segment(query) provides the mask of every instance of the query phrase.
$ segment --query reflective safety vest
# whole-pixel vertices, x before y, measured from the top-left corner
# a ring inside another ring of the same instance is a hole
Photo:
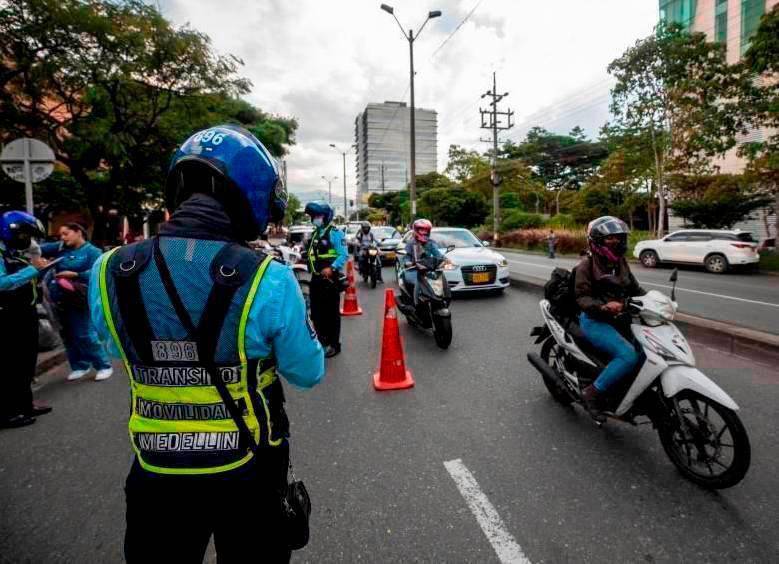
[[[245,339],[247,319],[271,257],[263,257],[240,245],[227,243],[218,250],[219,242],[167,237],[167,245],[186,245],[189,261],[182,253],[170,261],[171,269],[184,269],[184,278],[202,276],[204,265],[208,265],[211,286],[196,327],[191,321],[192,305],[186,306],[177,290],[158,238],[115,249],[102,262],[99,277],[102,307],[105,320],[129,373],[132,402],[129,431],[132,446],[142,467],[149,471],[165,474],[208,474],[226,471],[242,466],[265,449],[280,446],[288,435],[288,422],[283,407],[283,390],[276,374],[274,358],[247,358]],[[161,304],[161,309],[146,311],[150,304]]]
[[[308,253],[309,271],[313,274],[319,274],[321,270],[332,265],[338,256],[337,250],[332,244],[330,240],[330,233],[334,227],[330,223],[324,230],[320,237],[319,229],[315,229],[311,238],[308,249]]]
[[[0,307],[4,310],[23,309],[33,307],[37,300],[37,278],[33,278],[30,282],[24,284],[12,290],[0,292]],[[17,254],[12,254],[6,251],[2,251],[2,258],[5,268],[7,274],[13,274],[30,266],[30,263],[21,256]]]

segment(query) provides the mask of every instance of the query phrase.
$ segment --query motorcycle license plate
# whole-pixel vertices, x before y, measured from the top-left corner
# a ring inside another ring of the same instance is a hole
[[[475,273],[471,275],[471,282],[474,284],[480,284],[489,283],[490,276],[489,273]]]

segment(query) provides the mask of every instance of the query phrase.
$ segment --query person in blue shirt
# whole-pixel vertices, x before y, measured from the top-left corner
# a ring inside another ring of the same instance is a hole
[[[300,288],[289,267],[249,248],[247,242],[257,239],[271,221],[282,221],[287,197],[276,161],[250,132],[232,125],[219,125],[197,133],[185,141],[173,157],[165,188],[166,206],[173,214],[155,238],[116,249],[100,258],[93,268],[89,291],[90,309],[99,334],[110,341],[112,353],[123,360],[130,378],[132,412],[129,421],[131,444],[136,456],[126,482],[127,524],[124,547],[127,562],[201,562],[212,534],[219,562],[255,561],[284,562],[290,559],[282,497],[286,491],[289,462],[289,427],[281,378],[301,388],[315,387],[324,377],[323,351],[309,322]]]
[[[71,371],[67,377],[68,381],[78,380],[87,375],[93,366],[96,371],[95,382],[109,379],[114,372],[105,347],[98,337],[91,319],[87,301],[87,288],[92,267],[101,254],[100,250],[88,241],[86,229],[78,223],[66,223],[59,228],[60,242],[45,243],[41,245],[41,253],[44,258],[61,259],[46,277],[46,283],[50,301],[54,304],[57,315],[62,327],[62,335]]]
[[[417,300],[417,287],[416,283],[417,279],[418,269],[424,267],[417,262],[426,256],[432,256],[438,258],[442,258],[443,256],[435,242],[430,239],[432,224],[428,219],[421,218],[414,221],[412,225],[413,235],[406,245],[405,254],[403,258],[404,269],[402,275],[409,296],[414,296],[415,305]],[[413,269],[408,269],[413,266],[417,267]]]
[[[311,236],[308,248],[308,260],[309,270],[312,276],[310,287],[311,316],[319,339],[325,347],[325,358],[331,358],[341,352],[340,333],[341,326],[339,309],[342,284],[342,271],[349,257],[343,231],[336,228],[332,222],[334,214],[333,208],[323,201],[313,201],[306,205],[304,212],[310,216],[315,229]]]
[[[0,374],[0,428],[21,427],[35,423],[35,416],[50,412],[52,407],[33,399],[31,385],[35,372],[38,349],[38,318],[36,310],[37,293],[36,286],[41,269],[45,268],[47,262],[39,257],[27,260],[22,252],[31,246],[32,237],[42,237],[44,233],[40,221],[30,214],[20,211],[9,211],[0,216],[0,356],[3,365]]]

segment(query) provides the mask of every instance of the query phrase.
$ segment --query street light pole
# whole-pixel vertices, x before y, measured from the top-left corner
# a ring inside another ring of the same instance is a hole
[[[413,46],[415,39],[417,39],[422,30],[430,19],[441,16],[441,11],[437,10],[429,12],[427,17],[415,35],[413,29],[410,28],[407,35],[402,25],[394,14],[394,8],[386,4],[381,4],[381,9],[394,17],[404,37],[409,43],[410,79],[410,107],[409,111],[410,127],[410,181],[409,185],[411,208],[411,220],[413,221],[416,216],[417,207],[416,204],[416,166],[415,119],[415,107],[414,68]]]
[[[338,177],[336,176],[329,178],[324,175],[320,177],[328,183],[328,203],[332,205],[332,190],[331,186],[332,182],[333,181],[338,179]]]

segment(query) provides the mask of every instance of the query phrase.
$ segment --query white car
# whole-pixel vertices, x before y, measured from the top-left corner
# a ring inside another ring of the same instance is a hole
[[[450,289],[453,293],[488,290],[503,290],[510,285],[510,279],[508,263],[504,256],[486,247],[486,243],[482,242],[469,230],[462,228],[441,227],[432,229],[431,239],[446,255],[448,262],[444,267],[444,274]],[[403,250],[414,233],[410,230],[404,237],[398,249]],[[455,247],[447,253],[447,247]]]
[[[703,265],[710,273],[724,273],[731,267],[757,265],[760,259],[757,249],[758,245],[749,233],[737,231],[688,229],[674,232],[661,239],[641,241],[635,246],[633,254],[638,258],[644,267],[653,268],[662,263]]]

